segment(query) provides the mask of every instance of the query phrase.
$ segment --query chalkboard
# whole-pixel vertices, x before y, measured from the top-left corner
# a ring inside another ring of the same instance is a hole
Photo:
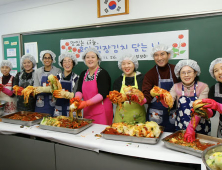
[[[49,49],[56,53],[58,57],[60,53],[60,40],[63,39],[94,37],[118,35],[159,32],[181,30],[189,30],[189,55],[190,59],[196,60],[201,67],[201,71],[200,80],[206,83],[211,87],[216,81],[210,76],[209,71],[209,66],[211,61],[218,57],[222,57],[222,15],[216,16],[211,16],[180,19],[160,21],[147,22],[139,23],[133,23],[122,25],[101,27],[97,28],[90,28],[71,30],[53,32],[41,33],[37,34],[23,35],[23,43],[32,42],[37,42],[39,52],[46,49]],[[113,61],[109,62],[101,62],[101,66],[108,71],[111,77],[113,83],[117,77],[121,75],[122,71],[118,69],[117,62]],[[144,74],[155,65],[154,61],[152,60],[150,61],[139,61],[139,68],[138,70]],[[80,62],[74,69],[75,73],[79,74],[87,68],[84,63]],[[170,60],[169,62],[172,64],[176,64],[179,60]],[[42,66],[42,63],[38,63],[38,67]],[[58,63],[55,64],[58,66]]]

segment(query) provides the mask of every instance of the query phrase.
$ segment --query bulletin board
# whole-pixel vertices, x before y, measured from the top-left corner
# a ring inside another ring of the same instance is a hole
[[[104,36],[123,35],[145,33],[163,32],[168,31],[185,30],[189,30],[189,58],[197,61],[201,68],[200,81],[204,82],[211,86],[216,82],[210,75],[208,70],[211,61],[218,57],[222,57],[221,53],[222,39],[222,15],[213,15],[211,16],[196,16],[192,18],[177,18],[169,20],[162,20],[144,21],[140,23],[127,23],[120,25],[110,25],[98,27],[85,28],[69,30],[60,30],[51,32],[39,33],[23,35],[23,43],[32,42],[37,42],[38,44],[39,52],[48,49],[53,51],[58,57],[60,54],[60,40],[65,39],[75,38],[98,37]],[[107,70],[110,75],[112,80],[112,84],[123,72],[118,68],[118,61],[101,61],[101,67]],[[146,61],[139,61],[139,66],[138,71],[144,74],[153,67],[154,67],[155,63],[153,60],[148,60]],[[77,66],[74,67],[74,72],[79,74],[87,68],[83,62],[79,62]],[[180,60],[170,60],[169,63],[175,64]],[[57,57],[55,65],[59,67]],[[42,62],[38,62],[38,67],[42,66]]]
[[[4,60],[8,60],[11,61],[13,67],[10,73],[11,75],[15,75],[16,73],[20,71],[20,67],[21,49],[21,35],[19,34],[15,34],[17,35],[7,35],[2,37],[3,42]]]

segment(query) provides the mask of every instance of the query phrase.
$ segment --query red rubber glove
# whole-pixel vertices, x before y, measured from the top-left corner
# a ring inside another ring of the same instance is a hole
[[[4,86],[1,84],[0,85],[0,93],[2,91]]]
[[[80,110],[86,107],[93,105],[102,101],[103,99],[102,95],[100,94],[96,94],[95,96],[90,99],[86,101],[81,101],[81,102],[77,109]]]
[[[10,90],[4,87],[2,88],[2,92],[9,96],[12,96],[13,95],[13,91]]]
[[[195,121],[196,119],[195,123],[195,127],[194,124],[193,118],[191,121],[190,121],[188,126],[187,127],[186,131],[184,135],[184,141],[191,142],[195,141],[195,133],[196,135],[195,130],[197,125],[198,125],[201,118],[200,117],[195,115]]]
[[[70,99],[70,103],[72,103],[76,101],[80,102],[81,100],[78,96],[76,97],[72,97],[74,98]]]
[[[87,101],[81,101],[81,102],[77,109],[80,110],[88,106],[88,105]]]
[[[203,106],[203,108],[208,108],[209,113],[211,108],[212,109],[215,110],[222,114],[222,104],[219,103],[212,99],[202,99],[202,102],[206,103],[210,103],[207,105]],[[211,111],[213,114],[212,110]]]
[[[157,101],[159,102],[160,101],[164,107],[168,108],[168,106],[165,102],[164,99],[164,95],[162,94],[159,95],[161,96],[156,96]]]
[[[213,112],[212,109],[208,108],[206,108],[207,110],[208,118],[211,118],[213,116]]]
[[[131,97],[129,97],[131,99],[129,100],[137,103],[142,106],[143,105],[147,102],[146,98],[144,96],[144,98],[140,103],[139,100],[138,96],[134,95],[131,95]],[[128,98],[128,96],[126,97]]]

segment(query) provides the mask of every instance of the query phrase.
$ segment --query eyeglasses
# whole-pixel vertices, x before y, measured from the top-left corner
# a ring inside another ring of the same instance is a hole
[[[195,72],[193,71],[184,72],[186,71],[179,73],[183,76],[189,75],[187,76],[189,76],[193,74]]]
[[[52,58],[50,57],[43,57],[43,60],[52,60]]]

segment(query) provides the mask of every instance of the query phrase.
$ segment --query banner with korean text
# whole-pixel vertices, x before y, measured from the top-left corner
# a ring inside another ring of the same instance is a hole
[[[131,54],[136,56],[140,60],[153,60],[153,57],[151,56],[152,48],[159,44],[163,44],[167,45],[172,48],[173,54],[172,59],[189,59],[189,30],[179,30],[177,31],[160,32],[152,33],[135,34],[125,35],[108,36],[100,37],[81,38],[75,39],[68,39],[60,40],[60,49],[61,53],[70,52],[74,53],[78,61],[82,61],[81,54],[88,48],[93,47],[98,50],[102,57],[102,61],[118,61],[119,57],[125,54]]]

